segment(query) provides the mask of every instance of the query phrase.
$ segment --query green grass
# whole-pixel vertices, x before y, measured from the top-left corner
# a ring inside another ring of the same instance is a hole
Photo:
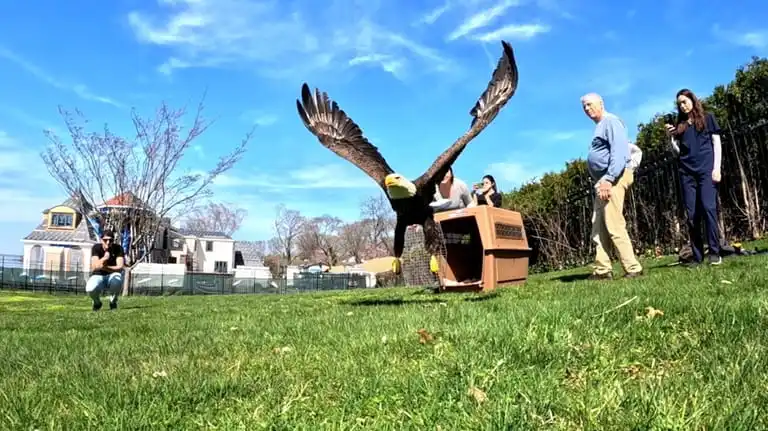
[[[768,384],[768,259],[764,255],[727,259],[721,268],[665,268],[659,260],[644,279],[607,282],[562,281],[563,273],[534,276],[526,286],[500,289],[496,295],[428,294],[406,288],[294,295],[122,298],[119,311],[92,313],[87,297],[0,293],[0,429],[220,429],[224,430],[281,429],[566,429],[766,429]],[[422,344],[418,330],[423,328],[434,338]],[[664,313],[648,318],[646,306]]]

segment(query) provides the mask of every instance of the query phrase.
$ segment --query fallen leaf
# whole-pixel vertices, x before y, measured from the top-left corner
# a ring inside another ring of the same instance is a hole
[[[732,282],[728,280],[721,280],[721,283],[726,284],[732,284]]]
[[[622,368],[625,374],[626,373],[629,377],[634,379],[638,377],[641,371],[641,369],[637,364],[633,364]]]
[[[663,310],[656,309],[650,306],[649,306],[645,308],[646,312],[646,317],[650,319],[651,318],[653,318],[657,316],[663,316],[664,314]]]
[[[384,344],[386,344],[388,340],[387,336],[385,334],[383,337],[382,335],[381,342]]]
[[[152,376],[155,378],[163,377],[167,377],[167,373],[163,370],[159,371],[157,371],[153,372]]]
[[[472,396],[478,404],[482,403],[487,400],[487,396],[485,392],[478,388],[473,385],[472,384],[468,390],[468,395]]]
[[[347,312],[346,315],[348,316],[352,316],[354,314],[351,310],[350,312]]]
[[[283,346],[285,347],[277,347],[273,349],[273,353],[279,354],[288,352],[292,350],[292,348],[288,346]]]
[[[419,343],[424,344],[433,340],[433,336],[426,331],[427,330],[422,328],[417,331],[416,331],[419,335]]]

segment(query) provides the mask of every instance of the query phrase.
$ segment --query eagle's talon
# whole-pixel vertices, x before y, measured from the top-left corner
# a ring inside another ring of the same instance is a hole
[[[401,266],[400,259],[396,258],[392,261],[392,272],[396,274],[399,274],[401,269]]]
[[[439,265],[437,257],[433,254],[430,259],[430,271],[436,274],[439,270]]]

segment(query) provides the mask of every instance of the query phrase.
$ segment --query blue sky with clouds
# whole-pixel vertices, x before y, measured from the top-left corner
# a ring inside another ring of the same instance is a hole
[[[56,105],[79,108],[96,124],[107,122],[113,129],[128,133],[130,107],[149,115],[162,99],[174,105],[194,104],[207,88],[206,113],[217,120],[184,159],[186,169],[211,167],[211,160],[233,147],[254,124],[258,126],[244,161],[215,184],[216,199],[243,205],[249,212],[237,239],[268,239],[276,204],[283,203],[311,217],[327,213],[351,221],[358,216],[359,201],[380,191],[361,171],[321,146],[301,124],[294,105],[303,81],[328,92],[364,131],[397,171],[415,178],[470,125],[469,110],[484,89],[501,51],[499,39],[509,40],[515,49],[520,75],[518,92],[498,117],[467,149],[455,165],[456,175],[470,183],[491,172],[505,190],[548,171],[560,169],[568,159],[585,156],[592,125],[580,109],[579,96],[594,90],[605,96],[607,108],[625,118],[634,137],[635,125],[660,110],[672,108],[675,91],[684,86],[707,95],[715,84],[729,82],[738,66],[768,51],[768,6],[757,0],[744,0],[727,9],[710,1],[674,0],[620,2],[572,0],[426,0],[422,2],[363,0],[308,1],[228,0],[119,0],[76,6],[70,2],[31,0],[0,4],[0,207],[0,253],[21,253],[20,239],[36,225],[42,210],[63,200],[64,194],[48,176],[38,154],[46,143],[42,128],[63,129]]]

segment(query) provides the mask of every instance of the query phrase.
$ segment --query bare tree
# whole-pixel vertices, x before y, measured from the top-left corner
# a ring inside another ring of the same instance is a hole
[[[364,260],[369,249],[369,242],[371,237],[372,223],[368,220],[359,220],[345,225],[341,228],[340,235],[340,240],[346,255],[354,258],[356,263],[360,263]]]
[[[333,266],[338,264],[341,260],[343,256],[343,247],[339,235],[344,222],[340,218],[327,215],[323,215],[312,219],[306,224],[302,234],[303,245],[308,250],[316,250],[321,253],[326,264]]]
[[[304,225],[302,230],[296,239],[296,257],[301,260],[311,262],[315,262],[322,259],[322,253],[319,248],[319,243],[317,237],[310,223]]]
[[[369,235],[368,242],[373,249],[391,256],[394,252],[393,247],[393,238],[396,218],[388,198],[382,193],[375,197],[371,197],[365,200],[361,206],[361,219],[365,221],[369,224]]]
[[[238,207],[230,203],[221,203],[209,202],[205,205],[196,206],[189,211],[185,218],[184,224],[187,229],[202,231],[207,231],[222,232],[230,236],[239,229],[244,218],[247,214],[246,210]]]
[[[272,252],[280,254],[289,265],[292,261],[296,247],[296,240],[301,233],[306,219],[301,215],[299,211],[287,209],[285,205],[279,204],[276,210],[276,218],[274,224],[275,237],[270,240],[270,245]]]
[[[210,186],[215,178],[233,167],[242,157],[253,130],[249,131],[231,153],[221,157],[211,169],[202,173],[178,173],[179,163],[196,138],[205,132],[212,123],[202,117],[203,105],[200,101],[190,127],[185,131],[181,124],[187,108],[173,109],[163,102],[156,111],[154,117],[141,117],[134,109],[130,115],[136,138],[128,139],[114,135],[106,124],[101,132],[85,132],[87,120],[79,110],[72,112],[58,107],[67,127],[71,142],[66,142],[49,129],[44,132],[51,143],[41,155],[51,175],[77,203],[80,211],[93,223],[99,220],[101,226],[129,234],[131,239],[127,255],[129,267],[124,286],[125,294],[131,268],[143,260],[152,261],[158,236],[170,225],[170,216],[194,205],[200,200],[211,196]],[[119,197],[111,204],[112,210],[106,211],[103,204],[112,197]],[[154,256],[159,260],[168,259],[166,252]]]

